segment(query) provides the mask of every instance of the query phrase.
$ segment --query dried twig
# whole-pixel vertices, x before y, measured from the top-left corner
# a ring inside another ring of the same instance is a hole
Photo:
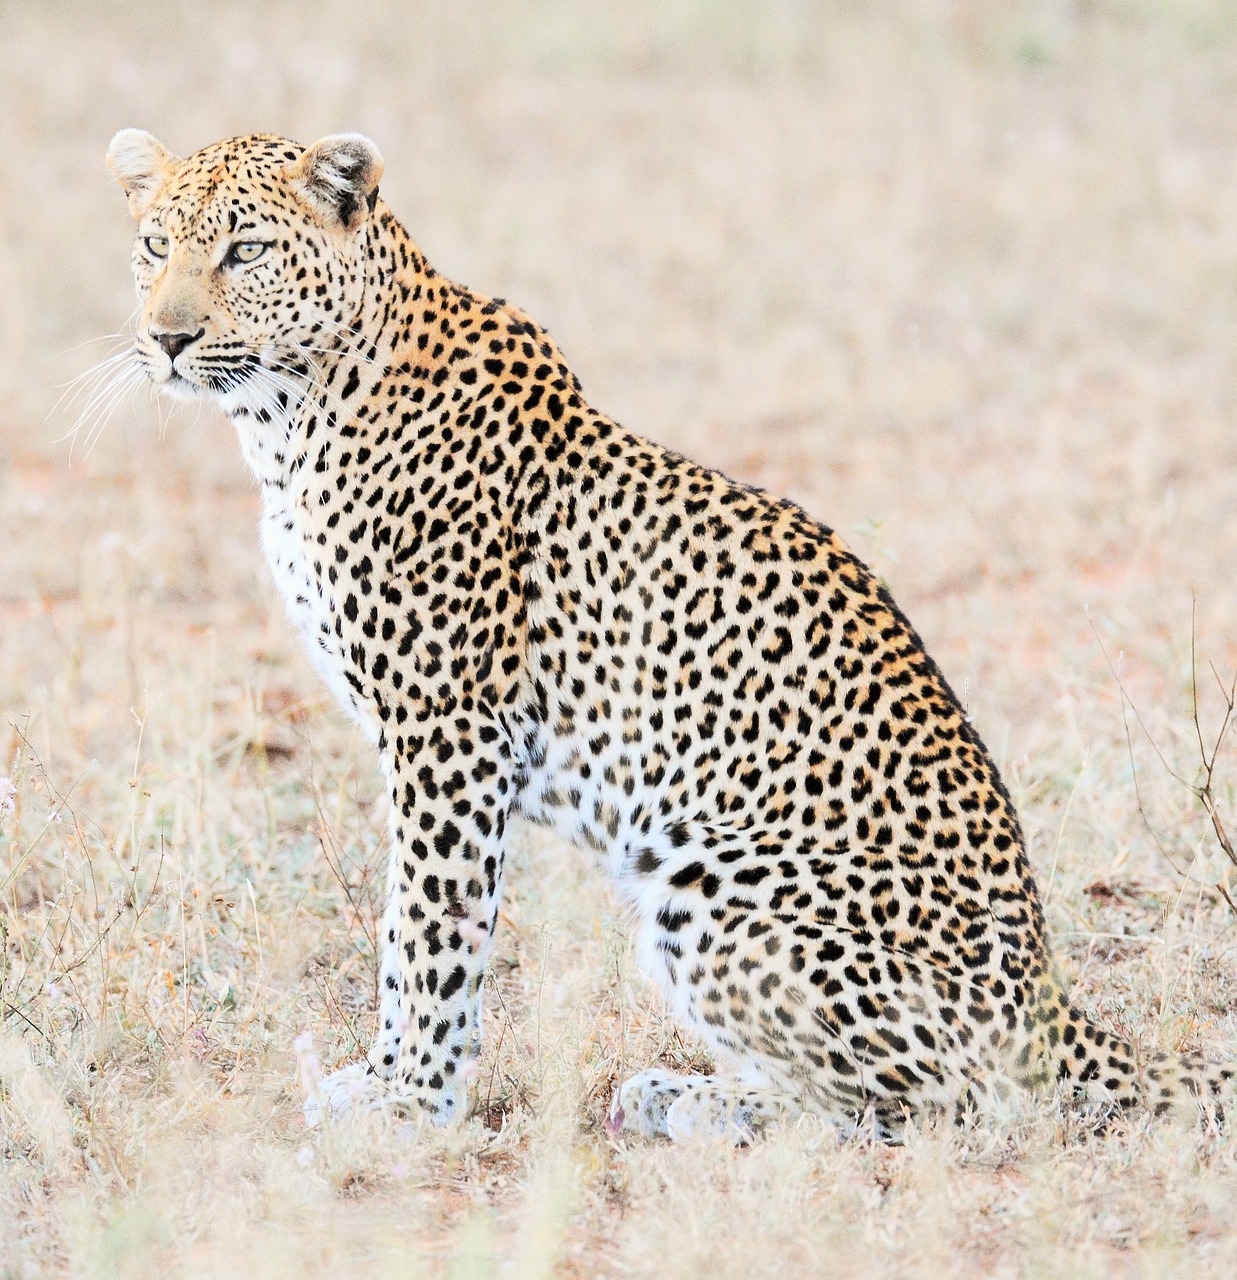
[[[1144,722],[1136,705],[1126,690],[1117,667],[1112,660],[1092,620],[1092,630],[1117,685],[1121,699],[1122,717],[1139,815],[1161,854],[1177,874],[1188,877],[1173,861],[1146,813],[1138,778],[1127,712],[1128,707],[1167,773],[1197,799],[1207,816],[1219,846],[1232,865],[1237,868],[1237,851],[1222,819],[1214,790],[1215,775],[1222,747],[1237,715],[1237,676],[1226,686],[1212,662],[1208,664],[1225,705],[1220,727],[1210,748],[1203,733],[1199,706],[1196,641],[1197,631],[1197,599],[1192,602],[1190,651],[1191,663],[1191,715],[1201,768],[1200,780],[1190,781],[1172,767]],[[1236,914],[1237,907],[1223,886],[1217,884],[1216,889]]]
[[[314,981],[328,1008],[333,1007],[335,1012],[345,1027],[357,1050],[363,1054],[365,1050],[365,1046],[359,1035],[353,1022],[330,988],[329,984],[322,979],[320,975],[314,975]]]
[[[1202,766],[1202,781],[1191,787],[1207,814],[1220,847],[1233,865],[1237,868],[1237,853],[1220,816],[1213,789],[1216,765],[1223,742],[1232,723],[1237,702],[1237,674],[1230,685],[1225,686],[1213,664],[1209,665],[1225,704],[1224,712],[1219,731],[1209,753],[1204,740],[1199,713],[1198,700],[1196,652],[1195,600],[1192,611],[1191,644],[1191,679],[1192,715]]]

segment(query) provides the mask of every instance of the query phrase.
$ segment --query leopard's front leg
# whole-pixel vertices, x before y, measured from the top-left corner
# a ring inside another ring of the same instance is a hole
[[[448,1124],[466,1110],[469,1068],[478,1038],[480,990],[498,912],[506,829],[512,792],[512,761],[497,727],[482,714],[433,716],[399,738],[383,759],[391,793],[392,856],[380,971],[380,1023],[367,1069],[347,1069],[321,1084],[315,1113],[395,1102],[423,1107],[440,1124]]]
[[[378,1073],[390,1080],[398,1094],[413,1098],[440,1123],[448,1123],[465,1109],[470,1062],[478,1039],[480,990],[498,913],[507,819],[512,795],[511,760],[495,722],[479,714],[433,717],[402,738],[402,750],[389,752],[386,761],[392,800],[393,852],[381,971],[380,1030],[369,1060]]]

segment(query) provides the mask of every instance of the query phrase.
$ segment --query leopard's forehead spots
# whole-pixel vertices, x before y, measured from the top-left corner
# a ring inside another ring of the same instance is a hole
[[[206,146],[180,162],[146,216],[178,240],[190,237],[213,238],[221,233],[236,233],[262,222],[276,221],[292,226],[305,226],[311,222],[306,210],[287,186],[286,171],[304,153],[303,145],[275,135],[254,135],[228,139]]]

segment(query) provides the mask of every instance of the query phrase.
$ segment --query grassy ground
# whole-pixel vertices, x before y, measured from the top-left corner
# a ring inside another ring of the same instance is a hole
[[[256,544],[257,500],[226,424],[126,409],[71,466],[54,399],[130,311],[127,213],[101,158],[113,130],[135,123],[184,152],[233,131],[370,132],[388,157],[384,193],[441,270],[517,301],[556,332],[594,402],[634,428],[798,501],[842,533],[889,581],[994,749],[1022,812],[1063,968],[1100,1020],[1143,1044],[1237,1056],[1237,879],[1196,792],[1225,710],[1219,683],[1237,670],[1237,365],[1237,10],[1219,0],[754,6],[649,2],[623,5],[0,5],[5,166],[0,167],[0,1123],[0,1276],[891,1276],[1221,1276],[1237,1274],[1237,1142],[1136,1119],[1098,1136],[1046,1098],[975,1134],[923,1129],[901,1148],[838,1140],[828,1125],[804,1120],[743,1151],[611,1143],[600,1125],[615,1078],[654,1062],[697,1063],[640,979],[605,885],[581,853],[519,829],[490,996],[478,1115],[447,1136],[380,1120],[308,1134],[300,1121],[295,1040],[308,1031],[327,1068],[358,1055],[374,1022],[373,939],[384,824],[374,763],[320,688],[287,631]],[[1221,822],[1237,829],[1237,756],[1220,750],[1211,788]]]

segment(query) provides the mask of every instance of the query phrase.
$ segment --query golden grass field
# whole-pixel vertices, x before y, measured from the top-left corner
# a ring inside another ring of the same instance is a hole
[[[492,978],[476,1115],[450,1134],[383,1117],[305,1130],[295,1042],[307,1032],[327,1069],[361,1054],[374,1020],[374,927],[386,833],[376,765],[293,643],[257,545],[258,498],[227,423],[136,403],[117,412],[92,451],[69,447],[59,389],[98,358],[131,310],[128,215],[101,157],[116,128],[141,125],[182,153],[233,132],[369,132],[387,156],[383,193],[441,271],[525,307],[556,334],[594,403],[634,429],[799,502],[842,534],[886,578],[985,735],[1020,807],[1063,970],[1098,1020],[1142,1045],[1237,1057],[1237,877],[1199,795],[1237,662],[1237,8],[1223,0],[900,3],[298,4],[0,4],[0,783],[0,1277],[778,1277],[1231,1277],[1237,1274],[1237,1138],[1131,1117],[1099,1133],[1052,1097],[1027,1099],[1006,1119],[963,1132],[926,1124],[889,1148],[805,1118],[744,1149],[613,1142],[602,1125],[614,1080],[653,1063],[700,1064],[637,972],[608,888],[583,853],[518,828]],[[1237,733],[1215,755],[1208,802],[1237,835]]]

